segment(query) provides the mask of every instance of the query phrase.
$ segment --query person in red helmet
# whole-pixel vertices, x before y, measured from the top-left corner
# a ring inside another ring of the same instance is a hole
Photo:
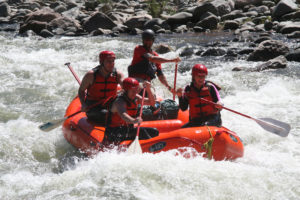
[[[181,110],[185,111],[189,107],[189,122],[182,127],[191,127],[207,125],[212,126],[221,126],[222,124],[221,118],[220,111],[223,105],[220,100],[219,92],[220,88],[216,85],[210,81],[206,81],[205,79],[208,73],[206,66],[202,64],[195,64],[192,69],[192,80],[191,84],[185,87],[184,92],[182,88],[177,89],[177,94],[179,98],[179,105]],[[218,104],[217,106],[213,105],[201,100],[201,98],[214,102]]]
[[[142,98],[139,94],[140,90],[139,82],[135,79],[130,77],[123,80],[123,92],[115,98],[110,107],[109,112],[104,139],[105,143],[111,144],[112,143],[116,145],[125,140],[133,140],[136,136],[136,128],[134,128],[134,124],[142,123],[143,119],[137,116],[138,108],[138,104],[141,104]],[[154,137],[158,135],[158,130],[151,128],[140,127],[140,139],[146,139]],[[145,88],[148,93],[148,98],[144,98],[144,102],[150,105],[154,105],[155,103],[154,95],[151,91],[151,86],[150,82],[146,81],[143,84]]]
[[[129,77],[131,77],[135,78],[140,82],[146,81],[150,81],[156,77],[157,76],[160,82],[167,87],[169,91],[174,92],[173,88],[170,86],[166,79],[165,75],[163,73],[161,65],[162,63],[175,62],[179,62],[182,60],[178,57],[172,59],[168,59],[160,57],[156,52],[152,50],[152,46],[154,42],[155,38],[155,34],[154,33],[151,29],[147,29],[142,33],[142,37],[143,45],[139,45],[135,47],[134,52],[133,58],[131,64],[128,68],[128,73]]]
[[[86,73],[82,80],[81,84],[79,88],[78,93],[79,98],[82,105],[81,110],[85,112],[89,120],[93,121],[97,123],[105,124],[106,115],[107,111],[104,105],[103,105],[106,100],[112,96],[116,95],[117,91],[117,85],[120,84],[121,86],[123,79],[123,74],[117,70],[116,70],[114,66],[114,62],[116,57],[113,51],[102,51],[99,55],[99,65]],[[88,110],[86,110],[87,107],[95,104],[99,102],[99,105]]]

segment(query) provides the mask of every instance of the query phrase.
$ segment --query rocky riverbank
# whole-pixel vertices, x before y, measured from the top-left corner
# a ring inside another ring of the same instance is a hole
[[[23,36],[37,35],[45,38],[61,36],[81,36],[86,35],[91,36],[106,35],[117,38],[120,34],[127,34],[136,35],[149,28],[153,30],[158,34],[164,34],[198,32],[231,31],[237,36],[231,42],[247,42],[248,49],[221,48],[217,42],[210,47],[196,51],[187,48],[182,51],[181,56],[189,56],[195,54],[199,56],[228,56],[234,58],[244,58],[250,61],[268,61],[252,69],[246,69],[250,71],[259,71],[271,68],[283,68],[287,66],[287,61],[295,61],[300,62],[300,49],[298,44],[300,37],[300,0],[292,0],[271,1],[263,0],[184,0],[164,0],[160,1],[152,0],[140,0],[136,1],[122,0],[64,0],[58,1],[48,0],[44,1],[38,0],[0,0],[0,30]],[[273,34],[282,34],[284,39],[295,40],[295,46],[289,48],[283,41],[271,39]],[[234,70],[243,70],[242,66]],[[166,53],[168,48],[163,48]]]

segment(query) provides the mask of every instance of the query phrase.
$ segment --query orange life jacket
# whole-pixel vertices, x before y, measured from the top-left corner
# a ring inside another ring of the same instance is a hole
[[[133,99],[135,100],[130,100],[126,95],[126,94],[122,93],[124,94],[122,94],[115,99],[121,98],[126,102],[126,106],[127,114],[132,117],[135,118],[137,115],[137,106],[138,106],[137,102],[137,98]],[[128,126],[127,122],[122,119],[118,113],[119,112],[110,112],[110,116],[108,120],[108,125],[109,127],[113,127]]]
[[[100,66],[93,69],[94,73],[94,79],[93,83],[87,90],[87,95],[86,99],[88,100],[95,101],[103,101],[103,102],[109,97],[116,95],[118,82],[117,73],[115,69],[107,78],[106,76],[106,78],[100,75],[99,70],[99,69]]]
[[[216,114],[219,112],[215,107],[213,104],[210,104],[200,99],[201,98],[211,101],[213,101],[213,99],[210,93],[210,87],[206,82],[205,84],[200,90],[194,87],[193,85],[187,86],[185,93],[186,97],[187,96],[190,108],[189,111],[190,120],[197,119],[199,119],[211,116]]]

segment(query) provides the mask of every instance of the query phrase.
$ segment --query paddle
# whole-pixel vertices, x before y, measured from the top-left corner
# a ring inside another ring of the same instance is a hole
[[[45,132],[48,132],[56,128],[61,125],[64,121],[84,111],[79,110],[81,111],[78,111],[70,115],[63,118],[47,122],[39,126],[39,129]],[[96,103],[90,106],[88,106],[86,110],[88,110],[100,104],[102,102],[97,102],[99,103]]]
[[[74,71],[70,64],[70,62],[64,64],[67,66],[68,66],[69,69],[79,84],[80,86],[81,82],[79,78],[75,72]]]
[[[140,127],[140,123],[139,123],[137,128],[137,132],[135,140],[132,142],[127,151],[128,153],[133,154],[141,154],[142,152],[141,146],[139,142],[139,137]],[[144,103],[145,93],[146,89],[144,87],[143,92],[143,93],[141,105],[139,117],[141,118],[142,116],[143,107]]]
[[[177,71],[178,67],[178,63],[176,61],[175,70],[174,83],[174,90],[175,92],[176,91],[176,87],[177,73],[178,69]],[[174,92],[173,95],[173,100],[175,100],[176,93]]]
[[[263,118],[257,119],[241,113],[233,110],[223,106],[221,107],[229,111],[245,117],[253,120],[259,124],[262,128],[269,132],[273,133],[282,137],[287,137],[291,128],[289,124],[270,118]],[[201,100],[212,104],[217,105],[216,103],[209,101],[205,99],[201,98]]]

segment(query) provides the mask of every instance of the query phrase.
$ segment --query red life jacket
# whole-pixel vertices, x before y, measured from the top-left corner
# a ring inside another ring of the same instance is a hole
[[[131,100],[125,95],[127,94],[122,94],[115,99],[121,98],[126,102],[126,106],[127,114],[132,117],[135,118],[137,115],[137,106],[138,106],[137,102],[137,98],[133,99],[135,100]],[[113,127],[128,126],[129,124],[121,118],[118,112],[111,112],[108,121],[108,125],[109,127]]]
[[[116,95],[118,82],[117,73],[115,69],[107,78],[106,76],[106,78],[99,74],[99,67],[96,68],[92,70],[94,70],[94,79],[93,83],[87,90],[87,95],[86,99],[88,100],[95,101],[103,101],[103,102],[109,97]]]
[[[215,107],[213,104],[210,104],[200,99],[201,98],[211,101],[213,101],[213,99],[210,93],[210,87],[206,82],[205,84],[200,90],[194,87],[192,84],[186,88],[185,93],[185,94],[188,99],[189,105],[190,107],[189,112],[190,120],[204,118],[217,114],[219,112]]]

